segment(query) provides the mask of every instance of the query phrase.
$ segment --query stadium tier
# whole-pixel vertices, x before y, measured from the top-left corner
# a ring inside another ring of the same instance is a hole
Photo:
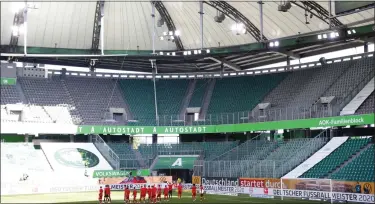
[[[189,124],[226,124],[293,119],[301,119],[313,117],[325,117],[339,115],[336,105],[346,101],[348,96],[354,97],[353,91],[359,92],[362,88],[362,81],[370,81],[369,76],[373,75],[373,60],[368,57],[327,64],[323,66],[297,71],[255,76],[230,77],[212,80],[206,79],[158,79],[155,84],[157,101],[157,110],[159,121],[155,120],[156,112],[154,98],[154,89],[152,80],[146,79],[113,79],[72,76],[61,77],[53,76],[48,79],[27,77],[19,77],[19,85],[1,85],[1,99],[2,108],[8,104],[24,103],[27,114],[22,120],[30,122],[80,124],[143,125],[179,126]],[[356,112],[361,113],[370,113],[373,102],[374,94],[370,94]],[[188,107],[200,108],[199,120],[189,121],[185,116]],[[333,108],[318,105],[319,97],[329,97],[334,96]],[[269,108],[260,110],[258,104],[269,103]],[[119,115],[111,115],[114,110],[122,113]],[[3,119],[13,118],[4,114]]]
[[[356,139],[349,139],[329,155],[308,171],[301,176],[301,178],[325,178],[331,173],[339,167],[347,162],[351,158],[367,145],[368,145],[372,138],[364,138],[359,139],[355,138]],[[341,174],[335,174],[335,178],[339,178],[337,177]],[[345,167],[340,171],[344,171]],[[362,164],[366,166],[366,163]],[[367,159],[363,161],[368,161]],[[367,178],[370,179],[371,177]]]

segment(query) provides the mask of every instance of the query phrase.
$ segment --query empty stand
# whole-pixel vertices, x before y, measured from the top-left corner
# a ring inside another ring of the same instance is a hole
[[[79,110],[83,120],[83,124],[97,124],[104,123],[105,118],[105,114],[109,112],[109,108],[124,108],[125,104],[120,92],[115,84],[115,80],[111,79],[91,78],[71,77],[67,77],[62,83],[68,88],[70,96],[71,96],[76,106]],[[110,122],[108,123],[119,124],[125,124],[125,121]]]
[[[370,138],[360,139],[355,138],[357,139],[349,139],[329,155],[309,170],[302,175],[301,178],[322,178],[326,176],[333,171],[350,158],[358,152],[359,152],[361,148],[365,146],[370,142]]]
[[[357,114],[365,114],[372,113],[374,112],[375,96],[375,91],[373,91],[366,99],[357,110],[356,113]]]
[[[3,105],[7,104],[11,104],[22,103],[21,98],[17,90],[16,86],[10,85],[1,85],[0,88],[1,88],[0,92],[1,96],[1,104]]]
[[[189,107],[201,107],[202,105],[203,100],[205,92],[206,92],[207,87],[209,83],[209,81],[204,79],[197,79],[196,82],[194,91],[190,102]]]
[[[374,154],[374,144],[370,144],[368,148],[364,150],[361,154],[348,164],[337,172],[331,175],[330,179],[353,181],[373,182],[375,181]]]

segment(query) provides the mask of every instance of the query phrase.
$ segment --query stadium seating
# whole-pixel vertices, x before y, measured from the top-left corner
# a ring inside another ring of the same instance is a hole
[[[374,144],[372,144],[357,157],[337,172],[332,174],[329,178],[339,180],[353,181],[374,182],[375,180],[374,155]]]
[[[360,139],[354,138],[356,139],[349,139],[329,155],[302,175],[301,178],[322,178],[328,175],[328,174],[332,172],[341,165],[358,152],[359,150],[370,142],[370,138]]]
[[[155,108],[154,101],[153,86],[153,82],[150,80],[128,79],[130,80],[118,80],[124,97],[129,107],[130,111],[133,115],[133,118],[139,121],[134,125],[155,125]]]
[[[15,86],[13,85],[1,85],[1,91],[0,89],[1,99],[1,105],[9,104],[13,104],[20,103],[22,102],[19,94]]]
[[[247,77],[225,78],[216,80],[215,88],[214,88],[210,104],[208,110],[208,114],[221,113],[229,113],[245,111],[250,111],[262,100],[264,96],[276,86],[287,74],[285,73],[279,73],[281,74],[261,75],[262,76]]]
[[[189,107],[201,107],[202,105],[203,100],[205,92],[209,83],[209,81],[204,79],[197,79],[196,82],[195,88],[191,99],[190,102]]]
[[[356,114],[365,114],[372,113],[374,112],[375,96],[375,91],[373,91],[361,105],[358,109],[357,108]]]

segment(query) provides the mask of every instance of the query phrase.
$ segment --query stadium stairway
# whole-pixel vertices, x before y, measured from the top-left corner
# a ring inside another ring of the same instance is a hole
[[[347,137],[334,137],[325,145],[306,160],[291,171],[281,178],[297,178],[321,161],[338,148],[349,138]]]
[[[361,105],[374,91],[375,86],[374,85],[374,80],[375,78],[372,78],[362,89],[347,105],[341,110],[340,115],[350,115],[355,113]]]
[[[353,138],[353,137],[349,139],[338,148],[322,160],[299,177],[302,178],[322,178],[326,177],[340,167],[351,158],[354,156],[370,142],[372,138]]]

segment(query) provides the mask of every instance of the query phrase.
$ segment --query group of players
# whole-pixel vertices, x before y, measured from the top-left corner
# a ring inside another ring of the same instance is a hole
[[[146,203],[146,196],[148,203],[158,203],[162,201],[162,197],[161,196],[163,191],[164,201],[168,201],[172,198],[173,184],[170,183],[163,188],[159,184],[156,188],[156,185],[150,186],[143,185],[140,190],[140,197],[138,201],[137,198],[138,191],[136,188],[130,189],[129,186],[125,186],[124,195],[124,202],[127,203],[142,203],[140,202]],[[111,203],[111,191],[109,185],[106,185],[104,188],[100,187],[99,192],[99,204],[106,203]],[[191,189],[192,197],[193,201],[197,200],[196,199],[197,189],[194,183]],[[182,189],[183,189],[180,183],[177,187],[177,198],[181,200],[182,194]],[[203,185],[201,185],[200,188],[201,202],[204,198],[204,194]],[[131,192],[133,196],[133,200],[130,199]],[[103,198],[103,191],[104,193],[104,201]]]

